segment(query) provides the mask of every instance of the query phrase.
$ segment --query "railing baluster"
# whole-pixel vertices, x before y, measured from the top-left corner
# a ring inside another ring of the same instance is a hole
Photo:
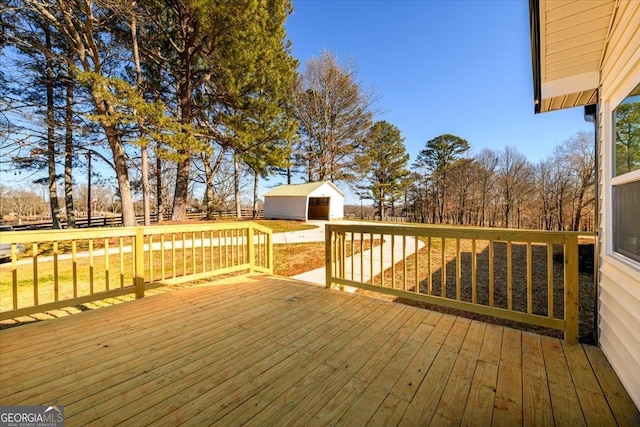
[[[125,278],[124,269],[124,239],[120,236],[119,243],[119,264],[120,284],[120,288],[124,287]]]
[[[531,243],[529,240],[526,244],[526,260],[527,278],[526,282],[527,290],[527,313],[532,315],[533,311],[533,292],[532,285],[533,287],[532,278],[532,250]]]
[[[209,230],[209,241],[210,261],[210,271],[214,271],[215,270],[214,263],[214,243],[213,245],[214,240],[213,236],[214,234],[213,230]]]
[[[403,290],[407,292],[407,271],[406,240],[406,236],[407,235],[403,234],[402,239],[402,252],[403,274]]]
[[[17,258],[17,246],[15,243],[11,245],[11,261],[12,265],[11,269],[12,281],[12,306],[15,311],[18,307],[18,281]]]
[[[488,244],[489,250],[489,255],[488,259],[489,265],[488,264],[489,274],[489,307],[493,307],[495,302],[494,300],[495,296],[494,279],[494,241],[490,239]]]
[[[228,242],[229,244],[228,237],[228,230],[225,230],[224,233],[224,238],[225,258],[225,267],[229,267],[229,247]]]
[[[89,239],[88,243],[89,245],[88,249],[89,253],[89,294],[92,295],[94,294],[94,262],[93,243],[93,239]]]
[[[152,283],[154,282],[154,258],[153,239],[153,235],[149,235],[148,239],[149,257],[149,282]]]
[[[53,241],[53,270],[54,278],[53,276],[54,284],[54,301],[59,301],[59,273],[58,256],[59,252],[58,241]]]
[[[33,275],[33,279],[34,287],[33,289],[34,305],[38,306],[39,302],[39,288],[38,265],[38,243],[33,243],[32,248]]]
[[[547,299],[548,301],[547,314],[549,318],[554,318],[554,285],[553,262],[553,244],[547,242]]]
[[[360,234],[360,281],[364,283],[364,234],[362,231]]]
[[[456,300],[461,301],[461,257],[460,242],[460,238],[456,238]]]
[[[161,279],[163,282],[166,278],[165,269],[165,262],[166,264],[165,255],[165,235],[161,233],[160,240],[160,249]]]
[[[186,238],[186,234],[184,231],[181,235],[182,259],[182,267],[181,276],[183,276],[187,274],[187,261],[186,257],[187,249]]]
[[[104,242],[104,250],[105,262],[104,260],[105,266],[104,265],[105,270],[105,288],[107,291],[110,290],[110,262],[109,239],[105,237]]]
[[[445,256],[445,240],[444,236],[441,240],[441,297],[446,298],[447,296],[446,292],[447,274],[447,264]]]
[[[381,232],[381,236],[380,257],[380,272],[381,286],[384,287],[384,248],[383,250],[384,242],[384,236]],[[393,235],[391,235],[392,239]]]
[[[419,276],[419,240],[415,235],[414,237],[414,255],[415,271],[415,275],[414,292],[416,293],[420,293]]]
[[[431,296],[433,292],[432,283],[432,239],[429,235],[427,245],[428,249],[427,254],[427,287],[428,285],[427,294]]]
[[[74,298],[78,298],[78,292],[77,269],[77,244],[75,238],[72,242],[72,274],[73,290],[73,294]]]
[[[191,232],[191,261],[192,266],[191,271],[192,275],[197,273],[196,264],[196,245],[195,232]],[[185,276],[186,274],[186,270],[184,274]]]
[[[477,264],[476,241],[475,237],[472,241],[471,259],[472,291],[472,303],[477,305]]]
[[[394,289],[396,288],[396,283],[395,250],[395,241],[396,243],[395,235],[391,234],[390,236],[391,240],[391,288]],[[381,275],[384,271],[384,265],[383,268],[381,272]]]
[[[351,242],[350,246],[351,252],[351,280],[354,280],[354,276],[355,272],[354,273],[355,268],[355,264],[354,262],[355,258],[354,243],[354,234],[355,233],[351,232]]]
[[[374,234],[370,232],[370,281],[371,285],[374,285]],[[380,244],[383,244],[382,240]]]
[[[512,268],[512,242],[508,240],[507,245],[507,302],[508,310],[513,310],[513,296],[512,291],[513,287]]]
[[[172,278],[176,278],[176,270],[177,266],[176,253],[176,244],[175,233],[171,233],[171,249],[172,269]]]

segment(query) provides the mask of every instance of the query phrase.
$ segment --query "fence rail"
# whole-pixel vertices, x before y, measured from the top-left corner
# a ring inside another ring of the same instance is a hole
[[[112,216],[101,216],[89,218],[77,218],[75,221],[75,228],[108,227],[118,227],[123,225],[122,215],[114,215]],[[14,230],[41,230],[52,229],[52,220],[40,221],[33,221],[20,223],[17,219],[13,221],[5,221],[1,224],[12,226]],[[237,218],[237,214],[235,210],[220,210],[212,212],[212,219],[232,219]],[[241,219],[259,219],[263,218],[263,210],[256,211],[255,218],[253,210],[249,209],[241,209]],[[206,218],[206,214],[201,212],[191,212],[186,214],[186,218],[190,220],[198,220]],[[151,214],[150,218],[151,224],[158,224],[158,218],[156,214]],[[145,221],[143,215],[136,215],[137,222],[141,224]],[[67,228],[67,222],[63,219],[61,222],[62,229]],[[164,216],[165,220],[170,216]]]
[[[579,333],[578,312],[578,233],[440,226],[326,224],[326,286],[350,286],[432,304],[564,331],[565,341],[577,342]],[[372,251],[363,251],[347,260],[347,245],[361,244],[363,238],[389,240],[393,250],[385,254],[384,245]],[[555,266],[554,257],[562,261]],[[360,233],[360,244],[355,238]]]
[[[126,227],[77,230],[17,231],[0,232],[0,244],[11,247],[11,262],[0,265],[0,320],[81,304],[88,301],[130,294],[142,299],[146,289],[240,271],[256,271],[271,274],[273,270],[272,230],[252,222],[229,222],[231,223],[159,226],[149,227]],[[17,256],[22,248],[25,253]]]

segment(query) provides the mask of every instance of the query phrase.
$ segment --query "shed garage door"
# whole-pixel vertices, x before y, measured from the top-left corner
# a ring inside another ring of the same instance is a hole
[[[315,198],[309,198],[308,219],[313,220],[329,220],[329,213],[330,197],[315,197]]]

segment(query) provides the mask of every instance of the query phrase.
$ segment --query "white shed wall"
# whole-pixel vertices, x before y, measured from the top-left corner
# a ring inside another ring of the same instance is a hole
[[[599,216],[600,220],[599,241],[599,339],[601,348],[637,406],[640,407],[640,264],[613,252],[612,237],[612,196],[613,132],[612,112],[616,107],[640,81],[640,1],[621,1],[619,7],[602,67],[599,112],[599,150],[598,154],[599,168]]]
[[[327,182],[326,183],[309,194],[309,197],[330,197],[330,203],[329,220],[338,220],[344,218],[344,196],[337,191],[332,185]]]
[[[264,215],[265,219],[290,219],[307,221],[307,198],[303,196],[287,197],[289,196],[271,196],[265,197],[264,210]]]

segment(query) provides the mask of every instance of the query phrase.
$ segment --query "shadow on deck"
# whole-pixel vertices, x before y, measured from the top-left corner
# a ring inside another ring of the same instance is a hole
[[[185,288],[85,313],[0,331],[0,405],[64,405],[66,425],[122,424],[131,425],[237,425],[423,425],[639,425],[639,413],[600,350],[593,346],[564,344],[561,340],[413,307],[330,290],[285,278],[256,275],[238,277]]]

